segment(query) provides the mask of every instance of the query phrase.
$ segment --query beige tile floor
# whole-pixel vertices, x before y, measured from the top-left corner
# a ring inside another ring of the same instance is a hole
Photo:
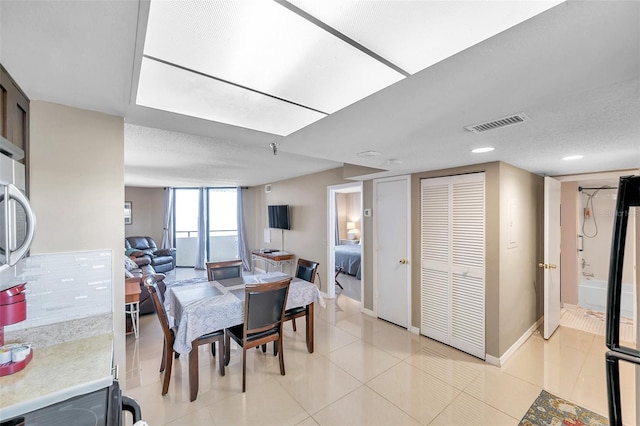
[[[447,346],[360,313],[360,304],[352,299],[327,300],[327,309],[316,308],[315,353],[306,352],[304,331],[293,332],[287,323],[284,345],[286,376],[279,375],[277,357],[254,350],[248,351],[247,370],[247,393],[241,393],[241,353],[233,346],[225,378],[219,376],[208,347],[200,347],[200,387],[197,401],[189,402],[187,357],[182,356],[175,362],[168,394],[161,397],[161,376],[158,372],[162,348],[162,335],[155,315],[142,316],[140,338],[127,337],[127,368],[125,393],[140,402],[144,419],[151,425],[399,425],[407,424],[438,425],[516,425],[543,388],[562,397],[606,416],[607,412],[604,362],[604,337],[562,327],[547,342],[535,333],[502,368],[497,368]],[[633,367],[622,363],[622,397],[625,425],[635,425],[635,394]]]

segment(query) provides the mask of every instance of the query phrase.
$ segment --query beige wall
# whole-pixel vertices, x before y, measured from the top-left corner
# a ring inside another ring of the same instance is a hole
[[[499,341],[498,352],[490,353],[495,356],[499,356],[509,349],[543,314],[543,271],[537,265],[543,258],[543,216],[544,178],[504,163],[500,163],[500,262],[499,295],[500,300],[499,315]]]
[[[561,302],[573,305],[578,305],[578,242],[577,238],[578,232],[578,182],[562,182],[561,187],[561,254]]]
[[[132,201],[132,225],[125,225],[125,236],[151,236],[159,247],[162,243],[165,196],[165,190],[160,188],[125,187],[125,201]]]
[[[347,223],[352,221],[355,223],[356,229],[361,230],[361,221],[362,211],[360,203],[361,195],[358,191],[357,193],[337,193],[337,200],[338,223],[340,239],[348,239],[348,234]]]
[[[35,254],[103,249],[111,249],[115,260],[121,255],[124,235],[123,214],[124,190],[124,118],[38,101],[31,101],[30,140],[30,196],[37,219],[37,229],[31,252]],[[125,367],[124,304],[124,267],[122,261],[114,261],[112,265],[114,340],[115,362]]]
[[[361,222],[362,224],[362,234],[361,238],[362,252],[362,279],[361,283],[363,287],[363,308],[373,311],[373,249],[372,245],[373,237],[373,216],[363,217]],[[373,210],[373,180],[363,181],[363,188],[362,201],[363,203],[362,210],[369,209]]]
[[[246,190],[245,205],[245,219],[250,250],[265,248],[281,248],[282,230],[271,230],[271,243],[264,243],[263,238],[264,230],[267,226],[267,205],[280,204],[286,204],[290,205],[291,225],[291,230],[284,230],[284,250],[292,253],[298,258],[304,258],[321,263],[318,270],[321,281],[321,291],[327,292],[327,283],[333,283],[332,275],[327,278],[327,186],[348,183],[343,177],[343,168],[338,168],[322,172],[287,180],[272,183],[270,193],[264,193],[264,186],[254,187]],[[317,279],[315,283],[320,284]]]

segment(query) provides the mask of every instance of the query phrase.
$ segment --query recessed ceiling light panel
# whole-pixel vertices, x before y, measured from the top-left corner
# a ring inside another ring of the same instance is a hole
[[[564,160],[568,161],[575,160],[583,158],[583,155],[571,155],[561,158]]]
[[[349,105],[402,79],[404,76],[274,1],[164,1],[151,0],[144,50],[145,54],[239,85],[327,113],[332,113]]]
[[[323,114],[257,93],[231,85],[194,73],[143,57],[136,101],[136,104],[175,113],[285,136],[326,116]]]
[[[424,69],[483,41],[561,3],[561,0],[511,1],[375,1],[349,0],[287,0],[344,34],[412,74]]]

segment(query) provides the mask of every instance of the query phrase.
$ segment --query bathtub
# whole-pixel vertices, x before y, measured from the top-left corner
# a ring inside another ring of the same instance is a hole
[[[593,311],[605,312],[607,300],[607,281],[594,279],[584,281],[579,284],[579,306]],[[631,284],[623,283],[621,295],[621,315],[628,318],[633,318],[633,289]]]

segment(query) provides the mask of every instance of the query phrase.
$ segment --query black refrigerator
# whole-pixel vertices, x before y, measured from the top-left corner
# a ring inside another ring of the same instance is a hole
[[[620,178],[618,188],[617,201],[613,232],[607,293],[606,330],[606,344],[609,350],[605,356],[607,380],[607,389],[609,416],[610,425],[615,426],[622,425],[622,408],[621,404],[619,364],[621,361],[636,364],[636,371],[640,366],[640,351],[635,348],[631,348],[620,345],[620,329],[622,278],[627,227],[632,214],[637,214],[638,209],[631,210],[631,207],[640,207],[640,176],[626,176]],[[629,263],[634,259],[627,259]],[[624,407],[628,410],[632,407]]]

